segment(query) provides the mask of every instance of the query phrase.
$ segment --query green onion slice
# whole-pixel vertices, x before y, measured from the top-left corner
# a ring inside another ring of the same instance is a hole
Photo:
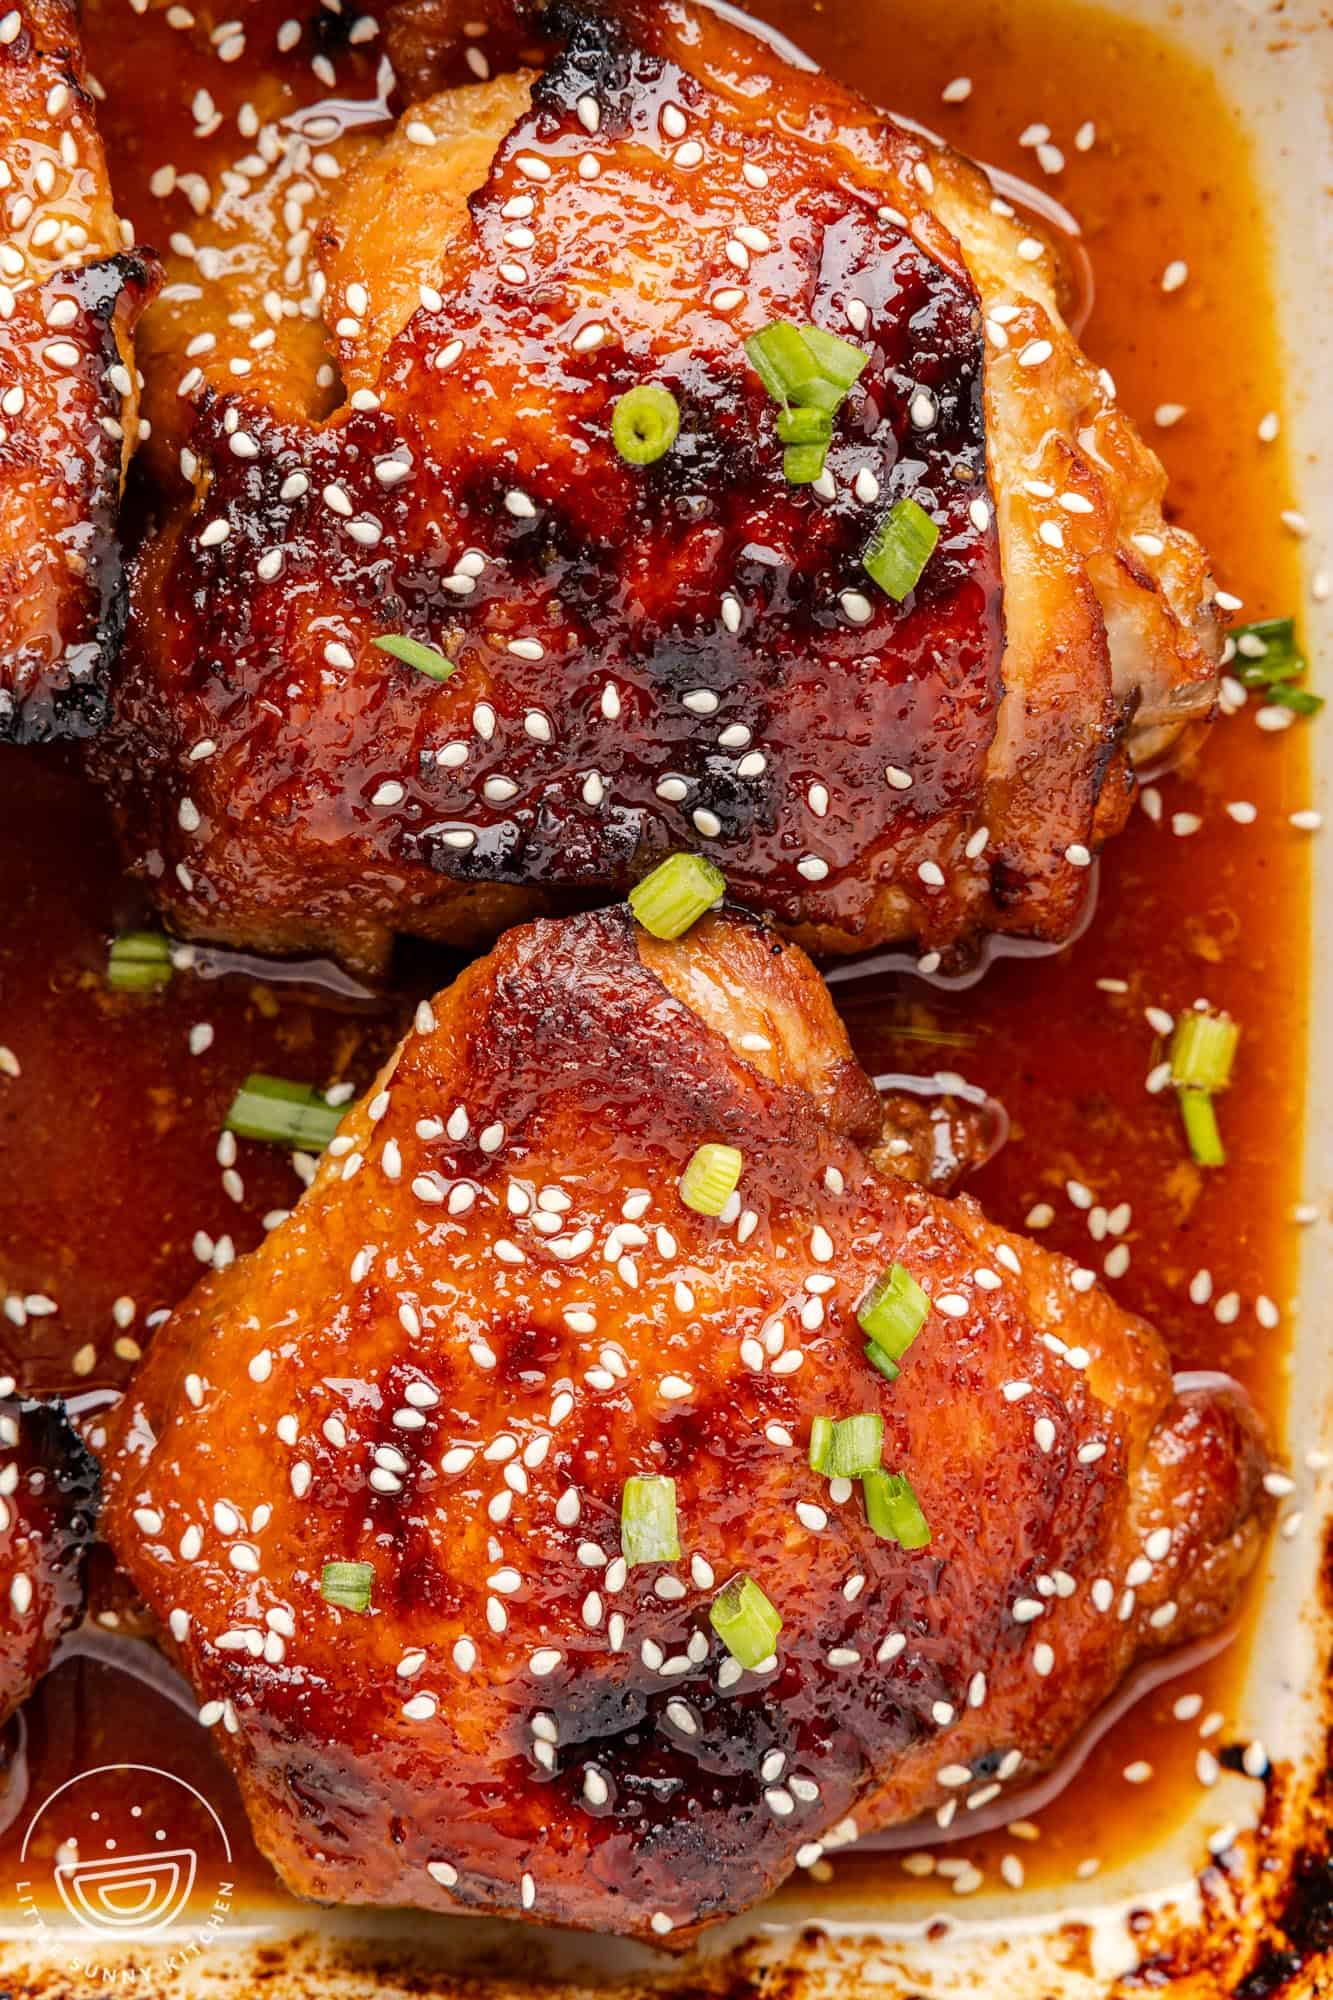
[[[334,1136],[342,1115],[309,1085],[260,1074],[251,1074],[237,1091],[223,1125],[240,1136],[322,1153]]]
[[[857,1310],[858,1324],[874,1346],[895,1363],[900,1360],[920,1331],[929,1311],[929,1298],[902,1264],[894,1263],[869,1289]]]
[[[1191,1011],[1179,1020],[1172,1040],[1170,1054],[1172,1082],[1179,1088],[1213,1092],[1224,1088],[1229,1084],[1240,1031],[1238,1026],[1228,1015]]]
[[[866,1359],[891,1383],[897,1380],[901,1373],[898,1363],[876,1342],[872,1340],[865,1343],[864,1352]]]
[[[794,485],[813,484],[823,473],[827,455],[827,446],[823,444],[790,445],[783,452],[783,473],[787,482]]]
[[[374,1572],[371,1563],[348,1561],[329,1561],[323,1565],[320,1584],[320,1593],[325,1602],[353,1612],[364,1613],[370,1609]]]
[[[680,428],[680,407],[674,395],[659,383],[639,384],[618,398],[612,409],[612,437],[619,455],[630,464],[647,465],[663,457],[675,441]]]
[[[1245,687],[1262,691],[1270,703],[1290,708],[1298,714],[1311,715],[1323,707],[1325,698],[1292,684],[1305,676],[1309,665],[1296,640],[1293,618],[1265,620],[1231,629],[1235,650],[1234,669]]]
[[[711,1217],[719,1216],[737,1187],[743,1167],[743,1154],[737,1149],[722,1143],[707,1142],[696,1149],[682,1174],[679,1185],[680,1196],[685,1205],[696,1213]]]
[[[710,1607],[710,1622],[730,1654],[746,1669],[754,1669],[773,1654],[777,1636],[783,1626],[780,1614],[753,1579],[742,1571],[728,1582]]]
[[[456,671],[456,664],[432,646],[404,634],[392,634],[376,637],[372,642],[377,648],[420,671],[436,681],[445,681]]]
[[[862,1484],[868,1523],[877,1538],[898,1541],[907,1550],[927,1546],[931,1538],[930,1528],[907,1476],[876,1469],[864,1473]]]
[[[906,496],[896,501],[878,525],[862,559],[864,569],[888,596],[900,603],[917,584],[939,540],[939,527],[917,502]]]
[[[635,920],[656,939],[669,940],[681,936],[726,893],[725,877],[713,863],[695,854],[680,853],[669,856],[629,891],[628,902]]]
[[[675,1562],[680,1556],[676,1507],[676,1487],[674,1478],[658,1475],[640,1475],[626,1478],[622,1491],[620,1540],[622,1554],[629,1567],[645,1564]]]
[[[782,410],[777,417],[776,428],[779,439],[786,445],[828,444],[832,431],[832,417],[827,411],[811,407],[796,407]]]
[[[809,1454],[809,1468],[830,1478],[854,1478],[879,1467],[882,1452],[883,1418],[876,1413],[867,1412],[836,1421],[817,1416],[812,1424]]]
[[[1198,1089],[1186,1089],[1179,1092],[1180,1112],[1192,1158],[1201,1167],[1220,1168],[1226,1164],[1226,1154],[1221,1138],[1211,1093]]]
[[[128,932],[118,936],[111,942],[106,971],[106,983],[114,989],[124,991],[155,991],[165,987],[172,979],[171,942],[165,935],[148,932]]]
[[[814,326],[807,326],[802,331],[802,337],[821,374],[845,393],[856,383],[871,357],[867,352],[851,343]]]
[[[744,343],[747,356],[771,398],[784,404],[794,399],[794,393],[803,383],[821,378],[824,374],[799,327],[787,321],[776,321],[750,336]]]

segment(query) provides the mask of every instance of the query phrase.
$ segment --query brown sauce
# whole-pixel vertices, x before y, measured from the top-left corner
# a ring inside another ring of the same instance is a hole
[[[974,1187],[995,1218],[1019,1227],[1038,1203],[1054,1211],[1044,1238],[1100,1272],[1111,1254],[1115,1295],[1158,1326],[1179,1366],[1232,1372],[1278,1422],[1298,1232],[1308,855],[1287,814],[1308,805],[1305,729],[1264,735],[1249,712],[1218,727],[1199,767],[1163,778],[1161,824],[1139,811],[1103,865],[1097,918],[1081,940],[1055,957],[1001,961],[967,993],[881,975],[840,982],[837,996],[871,1072],[956,1070],[1004,1102],[1011,1138]],[[0,1084],[0,1364],[38,1394],[123,1385],[152,1318],[187,1291],[221,1238],[243,1253],[301,1188],[286,1157],[244,1144],[228,1186],[214,1151],[225,1107],[247,1070],[365,1085],[411,999],[376,1004],[246,973],[177,979],[164,997],[114,996],[101,980],[108,936],[144,914],[121,884],[102,807],[60,753],[0,752],[0,1039],[18,1065]],[[761,0],[759,10],[828,68],[991,164],[1039,184],[1079,219],[1097,290],[1083,338],[1169,467],[1172,509],[1211,547],[1219,580],[1258,618],[1298,606],[1295,546],[1277,518],[1288,502],[1283,444],[1258,441],[1259,418],[1282,405],[1261,203],[1245,135],[1209,77],[1171,42],[1065,0],[891,1]],[[1090,1754],[1077,1787],[1040,1812],[1036,1842],[997,1832],[954,1845],[994,1885],[1001,1856],[1019,1853],[1029,1882],[1124,1858],[1159,1838],[1194,1802],[1200,1721],[1230,1711],[1249,1636],[1242,1619],[1233,1644],[1145,1697]],[[30,1799],[95,1762],[135,1757],[151,1731],[156,1761],[199,1784],[227,1816],[242,1881],[270,1886],[225,1773],[191,1718],[129,1677],[79,1658],[56,1671],[25,1716]],[[1230,1167],[1208,1178],[1189,1166],[1172,1103],[1144,1092],[1156,1045],[1143,1008],[1179,1009],[1201,995],[1247,1024],[1235,1085],[1220,1108]],[[834,1892],[937,1894],[941,1885],[912,1883],[894,1855],[841,1855],[834,1864]],[[1049,179],[1019,134],[1045,121],[1066,165]],[[421,955],[404,968],[404,988],[423,991],[449,977],[449,962]],[[1128,1202],[1124,1232],[1095,1241],[1088,1225]],[[1184,1691],[1202,1696],[1202,1715],[1182,1724],[1171,1711]],[[1186,284],[1167,294],[1159,281],[1172,259],[1188,264]],[[1133,1787],[1121,1775],[1131,1760],[1152,1765],[1152,1781]],[[943,85],[971,76],[966,102],[942,104]],[[1153,422],[1163,402],[1188,406],[1170,429]],[[1177,812],[1203,820],[1192,836],[1172,832]],[[1258,809],[1251,825],[1227,817],[1234,800]],[[1198,1272],[1211,1272],[1211,1298],[1190,1298]],[[1284,1323],[1262,1324],[1259,1300],[1273,1300]],[[22,1808],[0,1846],[7,1855],[26,1819]],[[1068,1182],[1090,1190],[1093,1208],[1075,1206]],[[1074,135],[1089,120],[1097,136],[1085,153]],[[1229,1740],[1225,1720],[1207,1743],[1215,1753]],[[153,218],[140,203],[131,210],[146,236]]]

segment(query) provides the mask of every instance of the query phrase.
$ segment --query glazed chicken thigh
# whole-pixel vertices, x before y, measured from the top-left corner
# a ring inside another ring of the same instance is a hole
[[[0,58],[0,742],[88,734],[105,718],[105,674],[124,623],[124,576],[117,530],[122,478],[136,437],[137,385],[131,331],[156,279],[150,260],[122,251],[106,166],[84,72],[72,5],[66,0],[23,0],[5,13]]]
[[[10,1398],[0,1401],[0,1724],[24,1701],[48,1669],[59,1638],[83,1618],[85,1606],[85,1557],[94,1533],[98,1487],[97,1466],[58,1404]]]
[[[325,951],[378,970],[397,931],[471,946],[521,916],[632,883],[669,847],[697,845],[721,864],[737,897],[821,952],[913,939],[929,962],[964,959],[987,930],[1063,938],[1082,910],[1092,855],[1129,809],[1134,760],[1157,754],[1212,708],[1220,633],[1203,554],[1161,514],[1163,473],[1063,324],[1055,256],[993,193],[981,171],[715,17],[672,1],[601,14],[535,9],[511,72],[411,101],[387,137],[344,115],[320,156],[313,122],[236,110],[238,163],[204,222],[189,218],[190,285],[157,310],[145,346],[149,401],[178,496],[139,555],[113,731],[99,761],[134,865],[181,932],[278,952]],[[856,356],[819,478],[793,483],[773,399],[744,343],[779,321],[834,337]],[[863,564],[890,511],[909,500],[928,515],[936,546],[895,599]],[[628,462],[612,439],[618,400],[648,386],[675,399],[680,431],[655,463]],[[293,133],[305,133],[301,201],[290,184]],[[388,44],[412,47],[409,9],[395,8]],[[440,65],[422,57],[406,80],[425,88]]]
[[[1137,1658],[1214,1629],[1227,1614],[1265,1528],[1264,1445],[1246,1405],[1224,1387],[1175,1387],[1161,1342],[1066,1261],[882,1170],[880,1108],[808,960],[748,919],[716,914],[668,945],[616,910],[516,929],[431,1005],[339,1131],[298,1209],[251,1255],[206,1279],[163,1327],[114,1420],[106,1451],[106,1533],[162,1625],[237,1776],[258,1842],[291,1888],[317,1899],[503,1913],[672,1941],[751,1902],[829,1847],[924,1812],[957,1823],[1050,1764]],[[882,1469],[908,1477],[928,1533],[877,1523],[858,1481],[811,1469],[812,1432],[853,1416],[882,1420]],[[921,1288],[921,1322],[891,1381],[870,1362],[857,1310],[894,1265]],[[686,1203],[681,1177],[706,1144],[738,1149],[740,1184],[714,1217]],[[641,1480],[671,1481],[670,1532],[643,1551],[633,1494]],[[743,1647],[726,1615],[739,1592],[760,1622],[760,1645]]]

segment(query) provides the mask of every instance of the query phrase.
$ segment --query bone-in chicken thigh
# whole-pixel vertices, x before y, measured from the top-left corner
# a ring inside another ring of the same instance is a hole
[[[94,1532],[98,1486],[97,1467],[58,1404],[11,1398],[0,1401],[0,1724],[24,1701],[49,1667],[59,1637],[82,1619],[85,1606],[85,1557]]]
[[[698,845],[725,867],[734,894],[810,946],[833,953],[899,939],[956,960],[987,930],[1064,937],[1082,909],[1092,855],[1129,809],[1134,766],[1211,710],[1219,633],[1206,563],[1193,539],[1161,518],[1162,473],[1061,320],[1055,255],[993,197],[980,171],[717,18],[672,1],[585,15],[564,5],[533,14],[526,66],[411,103],[378,142],[343,121],[324,177],[306,172],[300,230],[261,267],[272,326],[229,311],[242,251],[218,252],[220,296],[197,252],[199,304],[156,319],[145,359],[157,432],[184,440],[182,496],[141,552],[105,770],[133,862],[180,931],[278,951],[323,950],[377,968],[398,931],[472,945],[520,916],[633,882],[667,847]],[[836,413],[825,469],[813,484],[788,480],[775,402],[747,357],[745,340],[778,320],[837,336],[865,359]],[[899,602],[862,563],[889,510],[908,499],[928,513],[939,541]],[[649,384],[676,399],[679,435],[653,464],[627,463],[612,440],[617,399]],[[290,128],[251,148],[228,201],[261,209],[265,157],[289,175]],[[313,380],[295,333],[316,314],[329,350]],[[405,661],[375,643],[406,638],[433,650]],[[325,417],[317,384],[339,380],[346,400]],[[186,343],[198,312],[218,336]]]
[[[159,1620],[238,1779],[259,1844],[294,1890],[319,1899],[491,1912],[672,1940],[748,1904],[827,1847],[919,1813],[966,1816],[1049,1764],[1137,1658],[1213,1629],[1228,1612],[1263,1534],[1265,1450],[1247,1406],[1223,1387],[1175,1388],[1161,1341],[1063,1260],[880,1168],[880,1109],[808,960],[747,919],[713,916],[676,944],[653,941],[615,910],[516,929],[433,1003],[341,1128],[303,1201],[254,1254],[207,1278],[164,1326],[116,1416],[107,1448],[105,1531]],[[882,1468],[909,1478],[930,1534],[903,1545],[872,1528],[859,1485],[810,1468],[812,1426],[857,1415],[882,1418]],[[924,1318],[892,1381],[870,1364],[856,1314],[874,1280],[896,1263],[922,1288]],[[642,1561],[622,1530],[627,1481],[673,1480],[676,1549]],[[744,1577],[781,1622],[742,1661],[713,1627],[723,1593]],[[705,1143],[740,1151],[740,1184],[715,1218],[683,1200],[682,1173]]]
[[[0,616],[0,742],[88,734],[105,718],[105,674],[124,622],[124,576],[117,530],[122,480],[136,433],[137,390],[131,331],[152,286],[154,269],[143,257],[123,252],[70,0],[22,0],[5,14],[0,46]]]

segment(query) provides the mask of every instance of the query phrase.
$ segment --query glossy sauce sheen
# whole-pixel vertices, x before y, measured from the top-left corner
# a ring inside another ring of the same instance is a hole
[[[1196,774],[1165,779],[1163,824],[1138,815],[1105,864],[1097,921],[1082,941],[1053,960],[998,964],[970,994],[945,997],[910,979],[841,986],[836,994],[870,1070],[959,1070],[1003,1099],[1014,1123],[1010,1143],[975,1186],[995,1219],[1019,1227],[1035,1201],[1056,1210],[1045,1239],[1097,1268],[1112,1242],[1097,1245],[1063,1188],[1073,1178],[1106,1207],[1131,1201],[1130,1269],[1112,1284],[1117,1297],[1156,1322],[1180,1366],[1230,1369],[1269,1407],[1279,1401],[1284,1334],[1259,1325],[1253,1304],[1261,1293],[1285,1307],[1291,1287],[1300,1109],[1306,874],[1303,840],[1285,816],[1308,803],[1302,729],[1271,739],[1246,716],[1220,725]],[[60,1311],[5,1328],[5,1364],[40,1391],[121,1382],[148,1313],[176,1301],[200,1270],[194,1232],[253,1243],[262,1213],[292,1201],[300,1186],[287,1162],[253,1146],[240,1147],[241,1200],[223,1191],[213,1145],[230,1094],[248,1068],[364,1084],[398,1022],[357,1008],[312,1007],[259,980],[182,981],[161,1001],[106,995],[99,981],[106,936],[136,913],[112,870],[102,809],[52,758],[5,752],[0,790],[7,925],[0,937],[1,1039],[19,1057],[20,1077],[0,1079],[0,1279],[9,1293],[49,1295]],[[1084,223],[1100,290],[1084,339],[1169,465],[1173,505],[1212,550],[1220,579],[1257,618],[1297,607],[1293,552],[1276,519],[1285,495],[1281,446],[1260,446],[1254,427],[1280,401],[1259,214],[1247,181],[1248,149],[1208,80],[1161,44],[1086,13],[1026,6],[1014,17],[968,8],[946,18],[911,0],[850,41],[840,8],[811,17],[793,7],[778,22],[833,70],[986,160],[1032,176],[1032,156],[1016,137],[1035,118],[1050,122],[1068,163],[1053,188]],[[1041,1814],[1042,1840],[1021,1857],[1056,1874],[1154,1837],[1187,1802],[1198,1736],[1170,1718],[1170,1687],[1096,1752],[1075,1797]],[[1201,995],[1251,1021],[1263,994],[1263,1033],[1247,1034],[1221,1117],[1232,1165],[1205,1185],[1185,1159],[1173,1105],[1142,1090],[1157,1052],[1142,1007],[1180,1008]],[[68,1681],[30,1711],[33,1787],[46,1789],[89,1760],[69,1732]],[[133,1754],[146,1698],[82,1708],[75,1736],[94,1733],[103,1748]],[[212,1757],[200,1732],[182,1718],[178,1753],[163,1709],[161,1761],[188,1776]],[[877,1894],[903,1879],[891,1859],[837,1857],[836,1872]],[[1240,1647],[1182,1684],[1224,1710]],[[1187,1297],[1198,1269],[1241,1302],[1230,1325]],[[1149,1759],[1158,1775],[1151,1787],[1129,1788],[1118,1775],[1131,1758]],[[963,71],[975,79],[966,105],[941,106],[941,86]],[[1167,296],[1158,281],[1169,256],[1188,261],[1187,286]],[[961,1849],[983,1866],[1015,1844],[1000,1835]],[[1196,400],[1169,431],[1151,427],[1155,405]],[[1169,830],[1173,811],[1199,812],[1205,829],[1186,839]],[[1099,128],[1091,153],[1075,152],[1072,132],[1087,117]],[[1238,826],[1223,811],[1233,799],[1253,802],[1258,822]],[[137,1302],[133,1326],[116,1326],[110,1306],[121,1295]],[[213,1028],[212,1046],[192,1056],[186,1037],[201,1022]],[[1098,991],[1099,977],[1129,982],[1125,996]],[[419,991],[448,970],[415,966]]]

